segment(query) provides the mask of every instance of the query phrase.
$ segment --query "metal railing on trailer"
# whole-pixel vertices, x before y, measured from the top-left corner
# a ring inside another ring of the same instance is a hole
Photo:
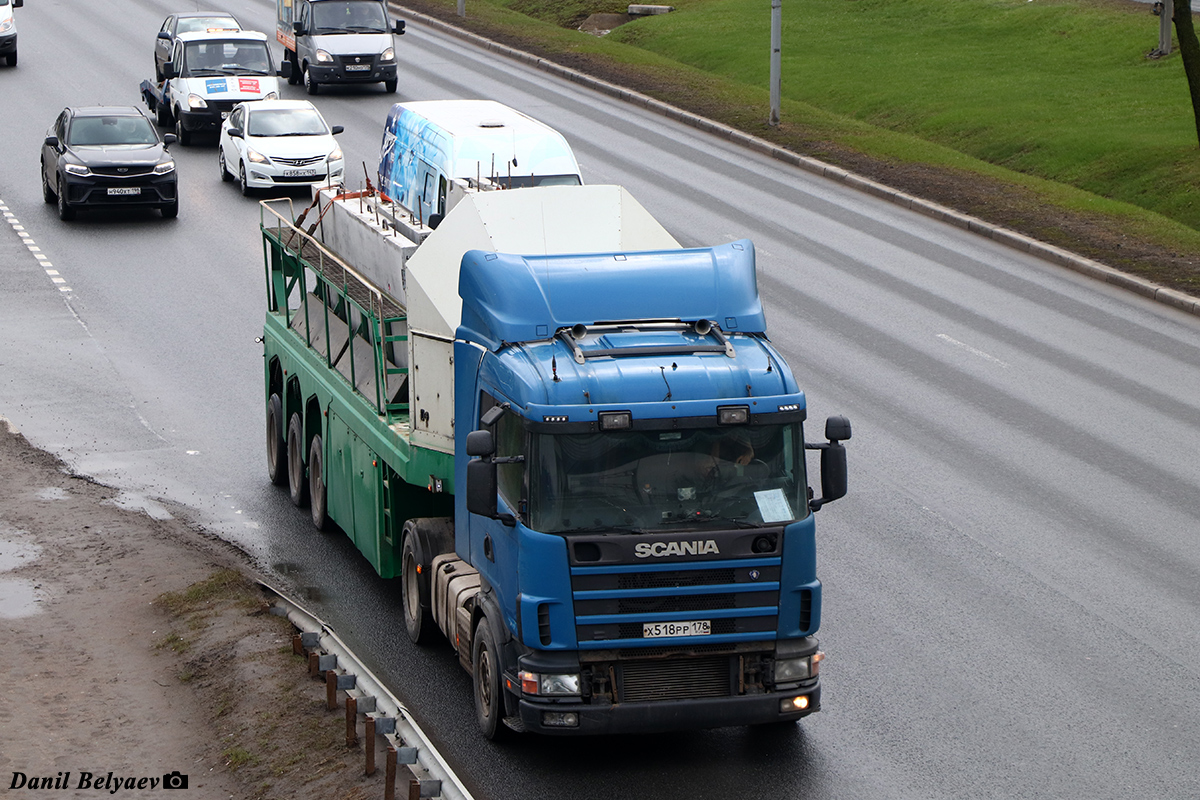
[[[405,400],[407,388],[407,352],[397,353],[396,346],[405,347],[408,339],[406,310],[393,298],[384,293],[305,230],[295,225],[295,209],[290,197],[260,201],[260,227],[262,231],[269,311],[283,315],[287,327],[299,335],[309,348],[321,354],[329,368],[336,370],[390,423],[408,419],[410,406]],[[276,209],[286,203],[287,214]]]

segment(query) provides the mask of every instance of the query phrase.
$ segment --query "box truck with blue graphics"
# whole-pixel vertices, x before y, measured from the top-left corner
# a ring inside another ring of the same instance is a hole
[[[394,105],[388,116],[381,146],[379,176],[382,192],[424,222],[445,216],[448,191],[454,181],[478,181],[485,179],[502,188],[581,184],[580,167],[563,135],[537,120],[497,102],[484,100],[411,102]]]
[[[820,709],[820,593],[813,512],[846,493],[848,420],[829,417],[823,442],[805,440],[806,396],[768,337],[750,241],[684,249],[625,189],[614,186],[549,186],[491,191],[454,181],[440,226],[414,224],[378,196],[321,191],[319,239],[264,200],[263,225],[269,305],[264,327],[267,470],[299,506],[308,503],[315,526],[343,530],[383,578],[399,577],[398,615],[413,642],[449,644],[472,679],[477,724],[489,739],[518,730],[563,735],[658,731],[793,721]],[[820,450],[820,495],[810,489],[805,450]]]

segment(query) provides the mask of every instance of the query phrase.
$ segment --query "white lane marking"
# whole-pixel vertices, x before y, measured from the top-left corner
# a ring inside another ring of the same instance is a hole
[[[955,346],[961,348],[974,355],[999,365],[1004,368],[1011,367],[1009,364],[984,352],[951,337],[945,334],[937,334],[937,338]]]
[[[37,245],[33,238],[10,210],[4,202],[0,199],[0,211],[27,248],[38,261],[61,293],[71,293],[71,289],[61,277],[55,277],[59,275],[58,270],[50,269],[53,265],[49,259]]]

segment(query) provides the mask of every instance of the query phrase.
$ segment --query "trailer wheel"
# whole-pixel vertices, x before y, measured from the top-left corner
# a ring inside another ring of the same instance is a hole
[[[502,722],[504,704],[499,651],[486,618],[481,618],[476,627],[472,645],[472,671],[477,722],[483,735],[488,739],[495,741],[503,738],[508,730]]]
[[[297,507],[302,507],[307,500],[308,485],[304,461],[304,437],[302,421],[299,413],[293,413],[289,421],[287,437],[287,471],[290,497],[293,504]]]
[[[401,587],[406,632],[413,643],[419,644],[428,643],[431,639],[435,629],[428,588],[423,588],[417,568],[419,563],[414,542],[417,535],[415,523],[411,520],[404,523],[402,556]]]
[[[282,402],[279,394],[272,394],[269,399],[267,407],[266,424],[266,443],[268,474],[271,481],[274,485],[281,486],[288,481],[287,458],[287,446],[284,436]]]
[[[322,439],[320,435],[314,436],[309,449],[308,478],[308,488],[312,521],[318,531],[326,531],[328,526],[326,486],[324,480]]]

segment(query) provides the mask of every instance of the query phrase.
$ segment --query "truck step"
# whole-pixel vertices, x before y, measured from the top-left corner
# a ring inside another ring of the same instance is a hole
[[[510,716],[502,719],[503,724],[510,729],[518,733],[522,733],[527,732],[523,722],[519,716]]]

